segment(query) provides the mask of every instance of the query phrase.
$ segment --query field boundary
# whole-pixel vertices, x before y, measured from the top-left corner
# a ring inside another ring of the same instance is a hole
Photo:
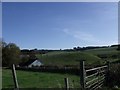
[[[101,86],[105,83],[107,83],[109,76],[109,62],[107,62],[107,64],[103,66],[98,67],[89,69],[85,69],[85,61],[84,60],[80,62],[80,83],[82,90],[87,90],[85,89],[90,90],[96,90],[97,88],[101,88]]]

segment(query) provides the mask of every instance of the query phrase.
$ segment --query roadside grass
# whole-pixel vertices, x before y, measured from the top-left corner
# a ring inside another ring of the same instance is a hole
[[[49,73],[41,72],[23,71],[19,71],[18,69],[17,74],[17,76],[20,89],[21,88],[64,88],[65,86],[64,82],[64,78],[68,77],[71,89],[72,88],[74,87],[79,88],[80,86],[80,80],[79,76],[66,74]],[[3,69],[2,74],[3,74],[2,77],[2,87],[5,88],[14,88],[13,78],[12,77],[12,73],[10,69]]]

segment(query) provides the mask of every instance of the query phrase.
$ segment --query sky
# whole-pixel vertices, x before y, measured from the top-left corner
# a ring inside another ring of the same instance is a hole
[[[2,38],[2,3],[0,1],[0,38]]]
[[[118,3],[112,2],[75,2],[77,3],[69,2],[39,2],[35,3],[31,2],[15,3],[16,2],[9,3],[6,2],[2,3],[2,36],[4,41],[8,43],[14,43],[20,47],[22,49],[32,49],[36,48],[41,49],[59,49],[72,48],[76,46],[81,46],[79,47],[88,46],[95,46],[108,45],[117,44],[118,42]]]

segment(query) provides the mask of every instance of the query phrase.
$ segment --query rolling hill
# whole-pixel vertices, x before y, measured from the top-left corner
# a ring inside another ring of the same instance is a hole
[[[101,64],[104,62],[97,56],[92,54],[84,53],[86,52],[74,51],[69,52],[63,51],[58,51],[56,52],[51,52],[41,55],[37,55],[38,59],[39,57],[45,65],[59,65],[57,66],[66,65],[79,65],[79,61],[81,60],[85,60],[85,63],[90,65],[97,64],[95,65]]]
[[[120,53],[117,49],[117,46],[113,47],[99,48],[94,49],[90,49],[82,51],[63,51],[65,50],[61,51],[62,50],[58,51],[49,52],[45,54],[37,54],[36,56],[40,59],[41,59],[44,64],[47,65],[56,65],[60,66],[67,65],[79,65],[79,61],[81,60],[85,60],[85,64],[88,65],[99,65],[104,64],[106,60],[113,62],[111,61],[117,61],[118,59],[118,55],[119,57],[118,53]]]

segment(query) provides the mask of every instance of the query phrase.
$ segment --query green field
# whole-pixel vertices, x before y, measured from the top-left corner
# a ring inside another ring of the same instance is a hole
[[[101,64],[103,61],[98,57],[92,54],[90,54],[78,51],[72,52],[74,51],[70,52],[63,51],[61,52],[50,52],[46,54],[41,55],[37,55],[38,59],[39,57],[45,65],[79,65],[79,61],[82,60],[86,60],[86,64],[92,65],[93,64]]]
[[[50,73],[37,72],[19,71],[18,69],[17,74],[18,81],[19,87],[20,88],[65,88],[64,78],[68,77],[69,81],[70,88],[80,88],[80,77],[75,75],[64,74]],[[12,77],[12,73],[10,69],[3,69],[2,72],[3,76],[2,74],[2,88],[14,88],[13,78]],[[120,90],[118,87],[118,89],[103,87],[102,90]]]
[[[105,63],[105,60],[113,61],[117,61],[119,59],[117,58],[112,58],[113,54],[114,55],[118,56],[118,52],[119,54],[120,52],[116,50],[118,48],[116,47],[109,47],[107,48],[101,48],[93,49],[82,51],[68,51],[70,52],[66,51],[57,51],[49,52],[45,54],[37,54],[36,56],[40,59],[41,59],[42,62],[46,65],[79,65],[79,61],[81,60],[85,60],[85,64],[88,65],[101,65]],[[106,59],[102,59],[97,55],[106,55],[107,57]]]
[[[107,60],[111,62],[113,62],[119,60],[119,57],[120,51],[117,50],[117,47],[110,47],[106,48],[101,48],[89,50],[84,51],[89,54],[89,53],[95,55],[104,55],[108,57],[102,60]],[[114,55],[118,57],[116,58],[112,58],[113,55],[114,57]]]
[[[21,88],[64,88],[65,86],[64,82],[64,78],[68,77],[71,89],[72,88],[74,87],[79,88],[80,86],[80,80],[79,76],[66,74],[49,73],[39,72],[35,72],[21,71],[17,71],[17,74],[19,86]],[[13,78],[12,77],[12,73],[10,69],[3,69],[2,74],[3,74],[2,79],[2,83],[3,83],[2,87],[5,88],[14,88]]]
[[[108,57],[106,60],[113,61],[115,61],[119,59],[117,58],[111,58],[112,55],[116,55],[118,56],[120,52],[116,50],[116,47],[110,47],[108,48],[101,48],[88,50],[82,51],[57,51],[51,52],[44,54],[37,54],[36,56],[42,60],[43,64],[46,65],[56,65],[60,66],[69,65],[79,65],[79,61],[81,60],[85,60],[85,64],[88,65],[101,65],[105,63],[105,60],[106,59],[102,59],[97,55],[107,55]],[[63,88],[65,87],[64,78],[67,77],[69,78],[70,87],[73,88],[79,88],[80,86],[80,77],[75,75],[65,74],[52,73],[44,72],[37,72],[19,71],[18,69],[17,74],[19,86],[21,88]],[[12,73],[10,69],[3,69],[3,77],[2,75],[3,88],[14,88],[14,85],[12,77]]]
[[[107,48],[99,48],[95,49],[85,50],[85,52],[91,53],[96,55],[97,54],[111,54],[109,53],[113,54],[118,53],[117,49],[116,51],[117,47],[109,47]]]

